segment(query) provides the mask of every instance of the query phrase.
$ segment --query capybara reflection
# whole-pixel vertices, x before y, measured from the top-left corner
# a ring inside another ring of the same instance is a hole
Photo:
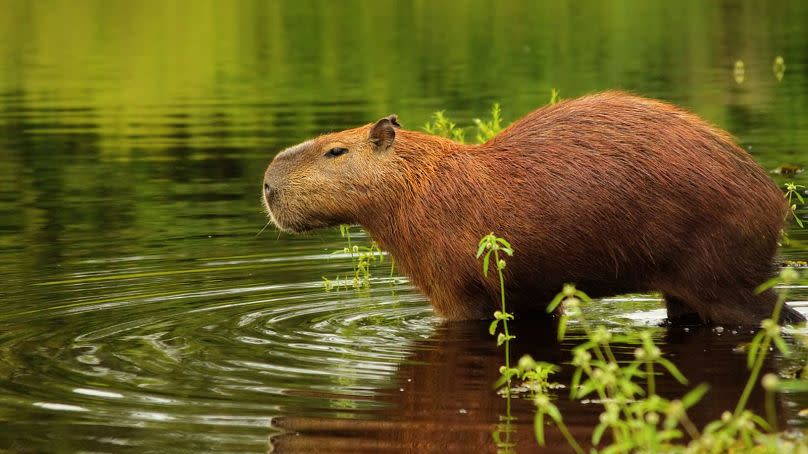
[[[280,152],[269,165],[264,176],[264,202],[271,219],[284,231],[299,232],[340,224],[360,224],[396,261],[397,266],[429,297],[436,312],[449,319],[487,318],[498,308],[496,273],[484,278],[475,255],[479,239],[490,231],[511,241],[515,252],[505,267],[508,302],[515,312],[540,312],[565,283],[574,283],[592,296],[657,291],[664,295],[670,321],[695,319],[710,323],[755,324],[773,312],[774,292],[755,293],[755,288],[773,274],[773,257],[788,208],[781,192],[760,166],[723,131],[673,105],[618,92],[608,92],[561,102],[529,113],[486,143],[472,146],[400,127],[394,114],[362,127],[323,135]],[[781,318],[788,322],[804,321],[802,314],[786,307]]]

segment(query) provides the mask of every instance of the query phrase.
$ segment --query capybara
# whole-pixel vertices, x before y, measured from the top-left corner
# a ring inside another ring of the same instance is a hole
[[[340,224],[359,224],[396,260],[396,264],[430,299],[436,312],[447,319],[488,319],[499,306],[496,272],[484,278],[475,255],[479,238],[491,232],[510,241],[516,253],[507,259],[505,278],[508,303],[513,312],[540,312],[565,283],[573,283],[593,297],[654,290],[663,293],[670,321],[699,320],[706,323],[755,324],[772,313],[775,295],[771,290],[757,295],[754,288],[773,275],[775,254],[787,211],[783,194],[751,156],[735,144],[729,134],[670,104],[618,92],[607,92],[558,103],[531,112],[482,145],[467,145],[424,133],[401,129],[394,114],[369,125],[321,136],[282,151],[271,162],[264,175],[264,203],[272,220],[284,231],[299,232]],[[805,321],[800,313],[785,306],[781,319],[791,323]]]

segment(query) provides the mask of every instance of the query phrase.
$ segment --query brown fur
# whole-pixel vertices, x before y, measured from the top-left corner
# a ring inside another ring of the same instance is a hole
[[[449,319],[488,318],[498,306],[496,278],[484,279],[474,254],[479,239],[490,231],[511,241],[516,254],[507,260],[506,283],[509,304],[518,312],[540,311],[565,282],[573,282],[593,296],[658,290],[664,294],[671,320],[697,317],[704,322],[752,324],[772,313],[774,293],[754,294],[753,288],[771,276],[773,258],[787,208],[780,190],[744,150],[735,145],[728,134],[669,104],[611,91],[564,102],[531,112],[484,145],[465,145],[423,133],[399,129],[394,115],[360,128],[324,135],[281,152],[267,168],[264,181],[271,200],[264,199],[271,217],[283,229],[296,232],[342,223],[360,223],[383,248],[391,253],[400,269],[429,297],[437,313]],[[798,312],[785,307],[783,319],[792,322],[805,320]],[[341,156],[329,157],[324,154],[334,147],[350,150]]]

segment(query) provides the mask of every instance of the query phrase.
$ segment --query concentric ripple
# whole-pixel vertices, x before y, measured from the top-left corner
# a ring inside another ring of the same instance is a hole
[[[369,290],[325,291],[321,279],[296,279],[295,269],[321,268],[350,269],[350,261],[317,254],[296,257],[250,257],[200,260],[184,270],[152,271],[149,258],[131,261],[105,261],[106,272],[78,272],[32,287],[53,302],[47,309],[9,311],[0,318],[3,332],[0,342],[0,400],[8,423],[28,426],[50,419],[51,433],[64,421],[64,430],[78,422],[88,431],[74,442],[102,449],[137,445],[148,437],[148,447],[171,446],[179,436],[209,438],[206,443],[223,443],[236,449],[264,450],[272,432],[271,418],[284,414],[338,415],[372,408],[381,404],[371,398],[385,385],[409,353],[408,344],[430,335],[437,320],[425,300],[397,278],[374,279]],[[255,273],[273,280],[292,281],[256,286]],[[30,437],[37,437],[38,430],[25,430]],[[129,435],[122,437],[120,428],[130,428]],[[99,266],[95,260],[78,266]],[[149,292],[159,282],[160,293]],[[202,444],[183,444],[202,450]],[[228,428],[220,434],[216,427]]]

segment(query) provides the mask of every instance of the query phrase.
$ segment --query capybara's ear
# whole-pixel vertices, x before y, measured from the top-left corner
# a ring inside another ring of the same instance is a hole
[[[369,134],[369,140],[376,146],[379,151],[385,150],[391,146],[395,138],[395,129],[400,127],[396,115],[390,115],[377,121],[372,127]]]
[[[398,121],[397,116],[396,114],[392,114],[387,117],[386,117],[392,124],[395,128],[401,128],[401,126]]]

